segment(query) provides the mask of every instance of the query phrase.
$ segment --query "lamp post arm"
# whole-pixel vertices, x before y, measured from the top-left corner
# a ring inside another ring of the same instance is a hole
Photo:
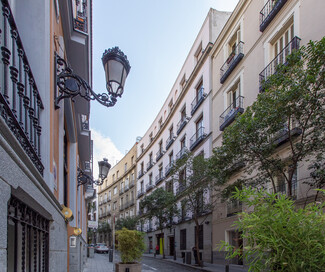
[[[56,83],[58,87],[58,93],[55,97],[55,108],[59,108],[59,103],[61,99],[68,98],[73,98],[79,95],[88,101],[92,100],[96,100],[103,105],[107,107],[111,107],[115,105],[117,101],[116,97],[114,95],[110,95],[110,96],[106,93],[96,94],[85,80],[81,77],[74,73],[71,67],[67,63],[64,59],[57,55],[55,56],[56,66]]]

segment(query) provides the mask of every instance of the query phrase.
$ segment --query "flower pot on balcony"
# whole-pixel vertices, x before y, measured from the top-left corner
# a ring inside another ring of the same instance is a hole
[[[132,263],[128,264],[120,263],[116,263],[115,266],[115,271],[118,272],[125,272],[127,267],[129,270],[127,271],[132,272],[141,272],[142,270],[142,264],[140,263]]]

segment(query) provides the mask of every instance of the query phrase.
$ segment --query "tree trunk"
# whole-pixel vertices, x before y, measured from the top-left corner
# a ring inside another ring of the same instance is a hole
[[[196,255],[198,264],[201,268],[203,265],[201,258],[200,260],[199,243],[199,228],[200,226],[197,218],[195,218],[196,230],[195,228],[196,235],[195,239]]]

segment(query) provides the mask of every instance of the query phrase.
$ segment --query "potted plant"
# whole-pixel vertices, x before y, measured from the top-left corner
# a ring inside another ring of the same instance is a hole
[[[142,264],[137,262],[142,256],[145,247],[143,239],[143,235],[141,232],[134,230],[129,230],[125,228],[116,232],[117,237],[118,241],[118,245],[117,249],[120,251],[121,257],[121,262],[115,264],[116,268],[116,272],[125,272],[127,267],[129,272],[141,272],[142,268]]]

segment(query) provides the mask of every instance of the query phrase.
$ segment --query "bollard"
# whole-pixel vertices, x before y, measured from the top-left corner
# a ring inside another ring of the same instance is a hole
[[[228,263],[225,267],[225,272],[229,272],[229,265]]]
[[[109,262],[113,262],[113,251],[111,248],[109,251]]]

